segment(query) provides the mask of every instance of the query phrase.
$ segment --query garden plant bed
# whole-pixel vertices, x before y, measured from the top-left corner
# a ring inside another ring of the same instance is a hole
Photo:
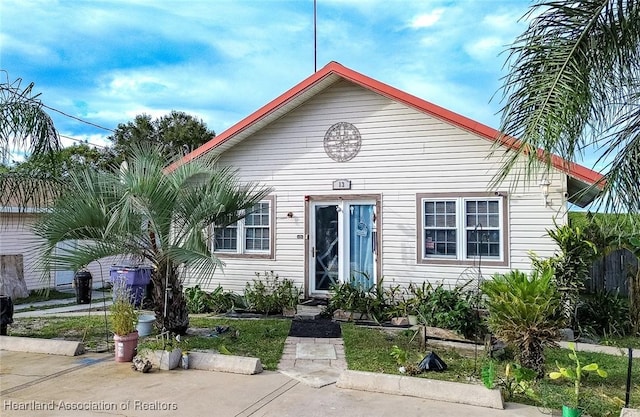
[[[426,352],[420,349],[418,340],[411,341],[414,331],[391,331],[387,328],[381,329],[367,328],[349,323],[342,326],[343,337],[346,357],[350,370],[374,372],[395,375],[400,375],[397,362],[390,354],[392,347],[396,345],[406,350],[409,359],[416,362],[431,350],[435,351],[449,367],[445,372],[426,372],[415,377],[476,384],[482,385],[480,374],[483,364],[487,360],[484,354],[479,351],[476,357],[472,351],[459,351],[442,347],[428,347]],[[583,364],[596,362],[610,374],[606,379],[594,377],[583,381],[583,398],[588,401],[589,413],[592,417],[618,416],[624,403],[627,363],[627,358],[597,353],[578,352],[578,356]],[[570,397],[573,386],[565,381],[553,381],[546,377],[537,383],[534,389],[541,401],[537,402],[523,395],[517,395],[507,401],[535,405],[548,412],[560,409],[566,399]],[[545,352],[546,364],[546,373],[556,370],[556,361],[568,366],[567,357],[568,349],[547,348]],[[640,363],[634,362],[630,403],[632,407],[640,405]],[[495,362],[499,377],[504,377],[504,371],[507,361]]]

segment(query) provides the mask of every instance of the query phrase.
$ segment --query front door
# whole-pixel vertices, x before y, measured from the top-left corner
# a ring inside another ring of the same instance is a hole
[[[309,285],[310,293],[315,294],[328,292],[332,284],[343,282],[354,282],[366,288],[371,287],[376,281],[376,261],[377,243],[375,201],[346,201],[316,201],[310,204],[310,228]]]

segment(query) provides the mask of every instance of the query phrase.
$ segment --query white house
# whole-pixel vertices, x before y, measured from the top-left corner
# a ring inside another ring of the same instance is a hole
[[[44,277],[38,265],[44,240],[33,233],[33,226],[39,219],[40,211],[32,208],[20,209],[13,206],[0,207],[0,293],[11,296],[14,298],[26,296],[30,290],[45,288],[67,288],[72,285],[75,271],[55,271]],[[92,262],[87,268],[92,275],[94,287],[99,287],[109,280],[110,268],[117,258],[108,258],[99,262]],[[58,246],[63,249],[64,243]]]
[[[502,165],[501,152],[491,155],[498,131],[356,72],[337,63],[332,62],[185,157],[181,164],[206,153],[218,155],[220,164],[237,167],[242,181],[256,181],[274,190],[248,217],[229,228],[215,230],[211,244],[226,266],[210,285],[240,292],[256,272],[273,271],[304,286],[305,296],[326,296],[330,283],[352,279],[404,284],[428,280],[452,285],[478,277],[479,269],[485,278],[497,272],[531,269],[530,250],[542,256],[551,256],[556,247],[545,231],[567,221],[567,201],[584,207],[599,194],[594,186],[603,178],[599,173],[553,156],[551,172],[527,185],[511,176],[500,187],[490,188],[491,181]],[[501,146],[517,146],[516,139],[504,140]]]

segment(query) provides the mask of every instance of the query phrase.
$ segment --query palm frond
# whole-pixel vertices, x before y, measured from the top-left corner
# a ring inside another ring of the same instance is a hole
[[[6,71],[2,71],[5,80],[0,83],[0,150],[5,158],[11,150],[22,149],[32,154],[45,154],[60,149],[60,141],[58,133],[51,118],[44,110],[38,94],[33,93],[34,82],[22,88],[22,80],[19,78],[13,81],[9,81],[9,76]]]
[[[162,264],[188,266],[193,276],[206,278],[223,265],[211,252],[206,230],[214,222],[241,218],[271,190],[257,185],[240,183],[233,169],[219,168],[209,160],[196,161],[171,172],[164,171],[164,160],[156,149],[136,149],[124,169],[104,172],[87,169],[69,174],[68,187],[36,226],[35,233],[44,239],[42,268],[47,272],[64,267],[75,269],[106,256],[129,255],[145,259],[152,265],[160,269]],[[56,251],[57,244],[67,241],[77,241],[82,243],[65,251]]]
[[[24,211],[28,208],[39,209],[46,207],[56,198],[59,196],[66,186],[65,179],[47,175],[28,175],[23,173],[12,171],[0,173],[0,206],[5,207],[13,207],[20,211]]]
[[[620,120],[620,114],[630,114],[629,109],[636,105],[640,56],[640,4],[634,1],[612,0],[586,0],[580,1],[561,0],[550,2],[540,2],[534,5],[525,17],[532,20],[529,27],[511,46],[506,66],[510,73],[503,79],[503,99],[501,131],[505,135],[518,138],[518,146],[505,152],[502,172],[493,179],[496,184],[504,181],[513,171],[529,180],[550,167],[552,154],[557,154],[570,161],[580,160],[584,149],[600,140],[604,132],[608,132],[615,122],[621,130],[630,123],[630,119]]]

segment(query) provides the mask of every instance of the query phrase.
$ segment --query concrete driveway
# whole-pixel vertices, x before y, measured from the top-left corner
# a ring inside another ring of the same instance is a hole
[[[129,364],[115,363],[111,354],[89,354],[73,357],[16,352],[0,351],[0,416],[11,416],[228,416],[478,416],[508,416],[539,417],[544,415],[534,407],[511,404],[503,411],[400,396],[341,389],[331,385],[319,389],[313,388],[276,372],[266,372],[250,376],[194,370],[157,371],[145,374],[132,371]]]

